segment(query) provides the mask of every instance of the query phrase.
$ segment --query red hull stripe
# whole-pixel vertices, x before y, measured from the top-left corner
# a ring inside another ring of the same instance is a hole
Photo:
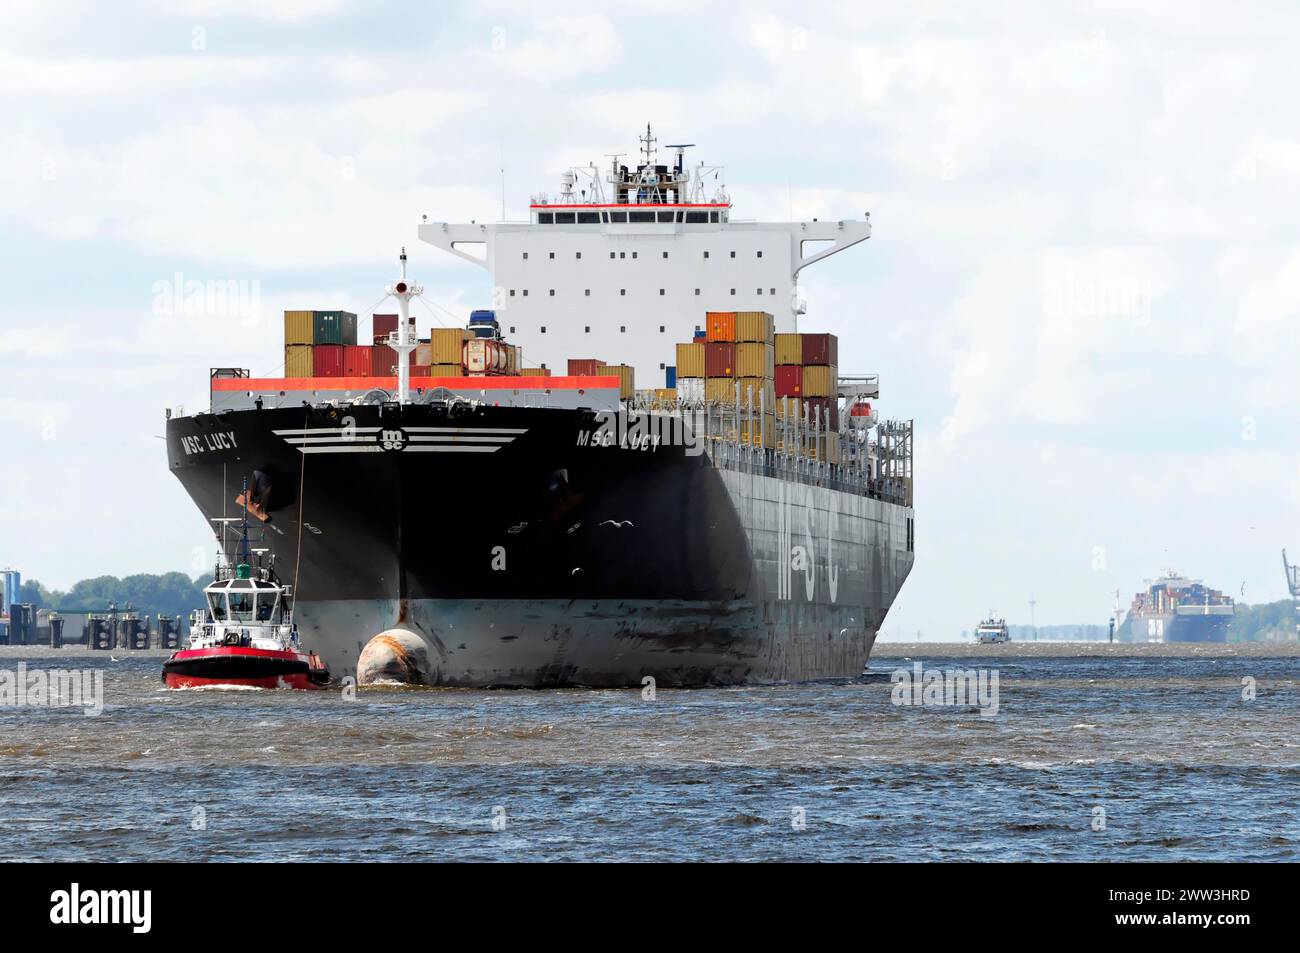
[[[190,688],[223,686],[254,687],[268,689],[278,689],[282,687],[298,690],[309,690],[327,687],[312,682],[306,674],[295,674],[257,678],[218,678],[212,679],[194,676],[169,674],[163,679],[167,688]]]
[[[305,654],[286,650],[271,650],[240,646],[215,646],[213,647],[178,651],[172,658],[181,660],[218,656],[245,656],[250,657],[308,661],[309,657]]]
[[[434,377],[410,377],[411,391],[429,390],[440,387],[456,390],[539,390],[616,389],[620,388],[620,378],[612,376]],[[312,377],[308,378],[215,378],[211,380],[211,390],[216,391],[361,391],[377,388],[392,390],[397,386],[397,377]]]

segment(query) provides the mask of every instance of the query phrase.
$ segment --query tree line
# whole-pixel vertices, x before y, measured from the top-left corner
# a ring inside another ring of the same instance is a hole
[[[27,580],[21,586],[19,601],[33,603],[39,608],[70,611],[83,610],[103,611],[112,602],[120,609],[128,606],[143,614],[188,615],[191,610],[203,607],[202,588],[213,580],[212,574],[191,578],[179,571],[161,574],[137,574],[124,577],[102,576],[81,580],[66,591],[46,589],[37,579]]]

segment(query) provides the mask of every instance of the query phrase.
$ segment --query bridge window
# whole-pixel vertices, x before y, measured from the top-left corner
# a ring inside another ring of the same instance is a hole
[[[672,223],[676,221],[676,212],[661,212],[658,213],[658,221],[661,223]]]
[[[553,224],[554,220],[554,216],[553,213],[538,213],[538,224]]]
[[[627,223],[628,219],[628,213],[623,211],[618,211],[609,213],[609,219],[611,223]]]
[[[577,215],[577,224],[599,224],[601,220],[600,214],[596,212],[579,212]]]
[[[708,213],[699,211],[689,211],[685,213],[685,223],[690,224],[699,224],[708,223]]]
[[[719,213],[715,212],[710,212],[710,221],[713,223],[719,223]]]
[[[568,213],[556,213],[555,218],[556,219],[555,224],[575,224],[575,214],[570,212]]]
[[[628,219],[630,223],[653,223],[655,220],[655,213],[651,212],[628,212]]]
[[[549,259],[554,260],[555,256],[555,254],[553,251],[548,253],[549,257]]]

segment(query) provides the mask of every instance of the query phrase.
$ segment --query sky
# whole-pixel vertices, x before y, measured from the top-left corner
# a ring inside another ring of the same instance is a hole
[[[164,408],[204,408],[209,367],[279,368],[284,308],[341,308],[369,314],[404,243],[433,310],[455,316],[488,300],[487,273],[416,242],[418,219],[471,221],[525,217],[530,194],[556,190],[562,170],[634,148],[647,120],[663,142],[697,142],[696,158],[724,166],[737,219],[872,218],[873,239],[802,272],[803,326],[839,333],[842,371],[880,374],[880,413],[915,420],[916,563],[881,637],[955,639],[990,611],[1035,623],[1104,623],[1147,579],[1173,568],[1254,604],[1287,597],[1279,550],[1300,551],[1300,412],[1295,401],[1300,282],[1300,9],[1286,3],[766,3],[353,3],[346,0],[165,0],[103,4],[0,1],[0,560],[54,588],[94,575],[208,569],[211,533],[165,465]],[[227,299],[196,303],[182,291],[193,280],[236,289]]]

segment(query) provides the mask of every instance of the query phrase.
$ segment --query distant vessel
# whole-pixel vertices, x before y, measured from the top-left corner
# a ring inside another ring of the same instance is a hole
[[[1200,582],[1169,571],[1161,578],[1147,581],[1147,589],[1136,594],[1129,612],[1126,641],[1158,643],[1180,642],[1225,642],[1230,621],[1235,611],[1235,601],[1218,590],[1209,589]]]
[[[1005,643],[1010,641],[1009,629],[1004,619],[990,617],[979,624],[976,629],[976,636],[979,643],[984,644],[998,644]]]

